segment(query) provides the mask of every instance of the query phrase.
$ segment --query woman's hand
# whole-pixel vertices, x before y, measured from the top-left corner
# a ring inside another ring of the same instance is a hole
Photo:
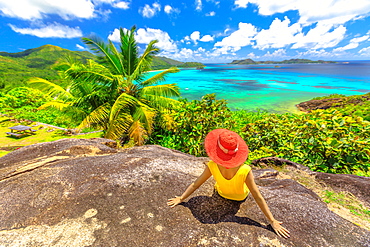
[[[274,220],[271,224],[272,227],[277,234],[277,235],[281,237],[288,238],[290,237],[290,233],[287,229],[280,225],[283,223],[276,220]]]
[[[174,198],[168,199],[167,205],[171,207],[172,208],[181,203],[182,202],[182,198],[178,196],[177,196]]]

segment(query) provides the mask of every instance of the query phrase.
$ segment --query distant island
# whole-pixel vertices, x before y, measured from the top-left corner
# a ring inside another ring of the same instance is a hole
[[[251,59],[247,58],[249,59],[239,60],[234,60],[230,63],[229,64],[251,65],[256,64],[296,64],[315,63],[338,63],[334,61],[329,61],[319,60],[315,61],[307,59],[292,59],[280,61],[255,61]]]

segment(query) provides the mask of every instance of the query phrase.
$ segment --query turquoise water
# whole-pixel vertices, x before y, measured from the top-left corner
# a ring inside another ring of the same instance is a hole
[[[231,109],[264,110],[281,113],[286,112],[297,112],[295,105],[301,102],[306,101],[318,96],[328,95],[336,93],[347,95],[356,95],[370,92],[370,61],[352,61],[348,63],[326,64],[312,64],[274,65],[239,65],[217,64],[208,64],[203,70],[189,69],[185,69],[175,74],[170,74],[167,78],[165,83],[176,83],[180,88],[181,96],[190,100],[199,99],[205,94],[216,93],[217,99],[226,99]]]

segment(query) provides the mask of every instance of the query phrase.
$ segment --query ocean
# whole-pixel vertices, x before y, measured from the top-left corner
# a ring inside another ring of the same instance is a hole
[[[292,112],[298,112],[296,104],[309,100],[315,97],[333,94],[354,95],[364,94],[370,91],[370,61],[350,61],[346,62],[340,62],[333,64],[293,64],[249,65],[213,64],[206,64],[205,69],[183,69],[178,73],[168,75],[166,79],[165,83],[176,83],[180,87],[181,97],[191,100],[196,99],[200,99],[204,94],[216,93],[216,99],[225,99],[231,109],[244,109],[253,111],[262,110],[279,113]]]

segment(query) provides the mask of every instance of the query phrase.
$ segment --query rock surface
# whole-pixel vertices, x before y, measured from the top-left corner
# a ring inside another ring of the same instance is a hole
[[[233,208],[227,208],[223,200],[212,195],[214,181],[211,179],[195,192],[188,201],[172,209],[166,205],[167,199],[181,193],[203,171],[205,158],[199,158],[158,146],[143,146],[119,151],[108,146],[114,143],[105,139],[64,139],[53,142],[33,145],[20,149],[0,158],[0,246],[247,246],[370,246],[370,232],[342,218],[329,210],[315,193],[291,179],[277,179],[275,170],[254,171],[257,183],[271,210],[277,219],[284,221],[284,226],[291,231],[291,239],[280,239],[267,224],[268,223],[251,196],[240,207],[236,215]]]
[[[369,101],[370,99],[370,94],[364,94],[366,95],[361,95],[361,97],[355,98],[344,98],[346,97],[339,98],[332,98],[316,100],[311,100],[300,103],[295,106],[301,111],[306,112],[310,112],[314,110],[323,109],[327,109],[333,107],[342,108],[348,104],[352,104],[356,105],[361,104],[365,101]]]

